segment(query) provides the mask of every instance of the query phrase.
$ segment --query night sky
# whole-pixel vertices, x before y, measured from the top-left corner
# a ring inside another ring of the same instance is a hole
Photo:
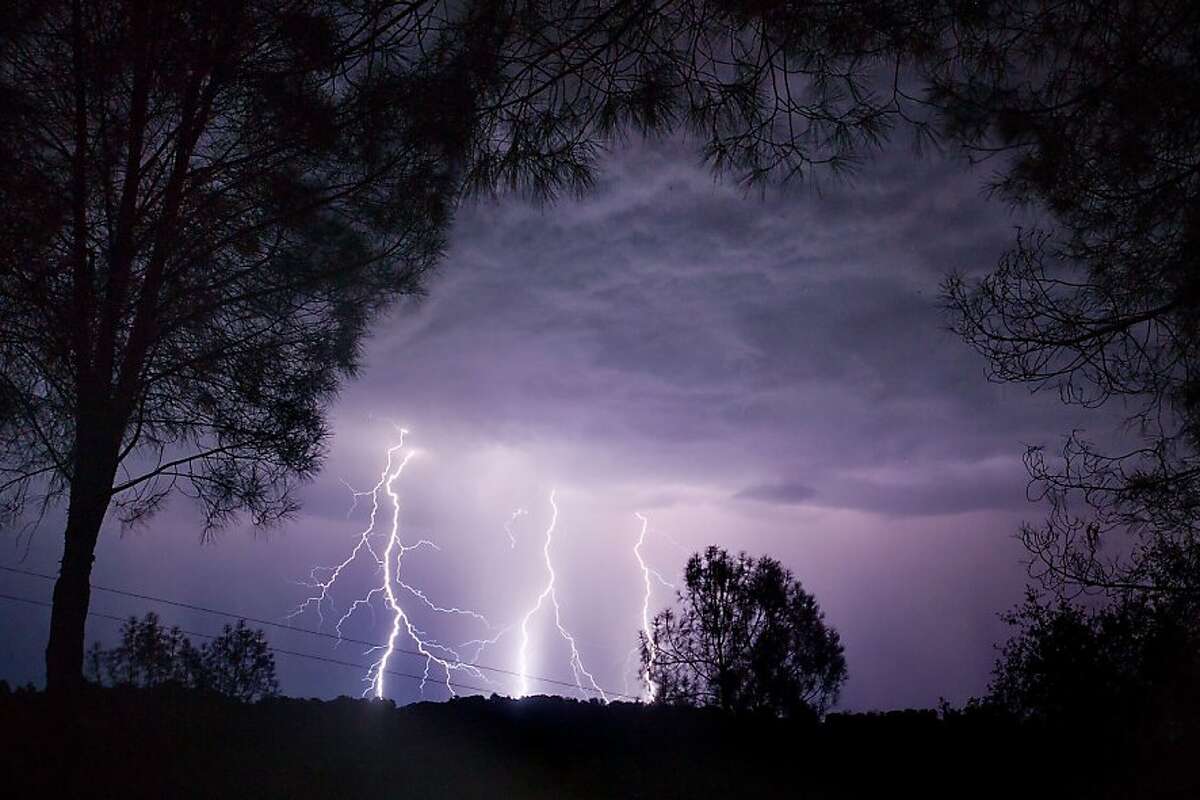
[[[1045,396],[987,382],[982,361],[948,331],[938,303],[938,284],[950,269],[988,271],[1024,218],[981,191],[991,169],[914,151],[900,140],[846,183],[831,180],[763,192],[715,180],[686,143],[636,143],[616,149],[589,196],[541,208],[509,198],[470,204],[459,215],[445,260],[423,300],[404,303],[376,325],[359,378],[347,385],[332,414],[328,463],[318,480],[302,489],[300,516],[266,533],[232,527],[202,545],[199,512],[180,496],[147,525],[124,534],[111,519],[99,544],[93,582],[279,621],[309,594],[301,584],[313,566],[340,562],[366,521],[362,503],[348,518],[351,493],[376,481],[397,422],[420,452],[399,481],[405,541],[429,538],[442,548],[409,553],[405,577],[442,605],[475,608],[499,629],[517,623],[543,586],[542,541],[555,488],[560,515],[553,549],[563,621],[576,634],[584,662],[604,688],[637,691],[631,649],[639,627],[642,579],[632,552],[641,511],[650,520],[646,560],[667,577],[679,574],[688,553],[710,544],[780,558],[816,597],[844,642],[850,675],[839,708],[921,707],[982,693],[1003,627],[995,615],[1020,598],[1026,580],[1016,526],[1041,514],[1025,497],[1024,444],[1053,444],[1073,427],[1094,428],[1098,422]],[[41,683],[49,611],[0,602],[0,678]],[[280,655],[280,685],[287,695],[327,697],[362,692],[362,671]],[[11,534],[3,540],[0,564],[54,573],[62,546],[60,513],[42,523],[24,560]],[[218,632],[221,618],[97,592],[91,610],[121,615],[155,609],[165,621],[199,632]],[[568,680],[566,650],[542,613],[532,626],[531,673]],[[366,664],[362,646],[269,629],[275,646]],[[428,634],[452,643],[491,634],[471,618],[413,613]],[[518,636],[511,630],[479,658],[482,664],[513,669]],[[50,582],[3,574],[2,592],[49,600]],[[346,632],[369,641],[384,637],[387,619],[363,613]],[[371,586],[366,564],[347,574],[339,609]],[[418,699],[415,681],[389,677],[387,694],[399,703]],[[116,641],[116,624],[93,618],[87,640]],[[400,655],[392,668],[418,673],[420,660]],[[512,547],[503,525],[522,506],[530,512],[516,520]],[[513,679],[493,673],[497,693],[514,692]],[[292,624],[317,628],[316,614],[304,614]],[[671,599],[660,587],[654,610]],[[447,696],[433,685],[428,700]]]

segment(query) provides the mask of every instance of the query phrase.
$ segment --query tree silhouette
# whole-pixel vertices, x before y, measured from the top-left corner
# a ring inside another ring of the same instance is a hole
[[[171,683],[190,686],[195,685],[200,658],[198,653],[179,627],[163,628],[156,613],[150,612],[141,619],[132,616],[122,624],[120,645],[105,651],[97,641],[88,652],[88,666],[93,678],[98,681],[107,680],[110,684],[145,688]]]
[[[275,674],[274,657],[269,648],[263,631],[248,628],[244,620],[239,620],[236,627],[226,624],[222,633],[201,649],[199,686],[247,703],[278,693],[278,684]]]
[[[1058,5],[1006,1],[978,4],[963,16],[940,60],[930,67],[934,102],[943,108],[947,134],[977,156],[1004,154],[1006,165],[994,188],[1014,204],[1035,206],[1047,212],[1044,227],[1021,231],[994,271],[978,282],[955,275],[945,288],[957,332],[987,359],[991,378],[1058,390],[1064,401],[1090,407],[1120,403],[1133,441],[1117,450],[1098,447],[1076,431],[1068,437],[1057,460],[1035,446],[1025,456],[1035,492],[1050,503],[1046,523],[1022,529],[1035,575],[1058,592],[1098,590],[1200,595],[1200,359],[1200,289],[1195,260],[1200,244],[1200,53],[1194,43],[1200,8],[1185,0],[1142,5],[1079,0]]]
[[[824,712],[836,699],[846,676],[846,665],[837,631],[827,625],[815,600],[780,562],[768,557],[756,559],[712,546],[690,558],[685,571],[685,588],[678,592],[679,610],[665,609],[653,618],[649,637],[639,633],[643,672],[656,702],[718,707],[725,710],[767,712],[788,718]]]
[[[989,686],[989,699],[1022,718],[1090,725],[1118,718],[1127,720],[1131,710],[1140,704],[1145,675],[1142,662],[1154,630],[1152,610],[1140,603],[1124,603],[1093,610],[1060,600],[1045,603],[1031,590],[1022,604],[1002,617],[1016,631],[1003,647]]]
[[[200,500],[213,526],[243,508],[264,524],[292,511],[291,485],[317,470],[326,433],[323,414],[342,377],[354,371],[360,340],[373,314],[396,297],[414,291],[440,251],[460,152],[455,125],[381,65],[389,53],[346,19],[338,3],[24,3],[0,54],[7,107],[3,128],[5,159],[17,172],[1,181],[4,204],[24,216],[22,228],[6,230],[0,296],[1,353],[0,438],[9,499],[18,508],[36,485],[51,499],[68,496],[65,544],[47,646],[47,682],[55,690],[79,681],[92,556],[102,520],[114,500],[125,522],[143,519],[176,487]]]
[[[1118,795],[1147,791],[1145,787],[1193,784],[1195,743],[1200,740],[1200,619],[1195,602],[1131,591],[1092,608],[1056,598],[1047,599],[1030,590],[1024,603],[1003,617],[1015,629],[997,660],[985,703],[1006,712],[1078,750],[1099,765],[1094,779],[1109,786],[1119,786]]]
[[[399,296],[416,292],[438,257],[454,204],[464,192],[516,187],[543,197],[588,186],[601,144],[629,129],[656,133],[683,126],[698,135],[712,164],[751,180],[806,174],[813,165],[846,166],[877,141],[899,110],[895,94],[875,94],[865,82],[870,70],[905,49],[874,4],[808,4],[798,10],[689,0],[682,2],[401,3],[394,0],[172,0],[19,0],[8,7],[0,40],[0,157],[6,165],[0,184],[0,484],[0,499],[9,519],[66,500],[64,547],[46,651],[47,687],[54,691],[79,685],[93,553],[102,522],[113,506],[125,523],[145,520],[176,488],[200,502],[212,527],[243,511],[264,525],[293,512],[292,488],[319,469],[326,432],[324,414],[342,380],[353,373],[367,324]]]
[[[225,625],[222,633],[199,647],[194,646],[178,627],[164,628],[155,613],[149,612],[141,620],[131,616],[122,626],[120,644],[111,649],[104,649],[96,642],[88,652],[88,667],[94,679],[111,685],[150,688],[172,684],[189,688],[211,691],[242,702],[251,702],[279,693],[274,658],[263,631],[248,628],[242,619],[235,626]]]

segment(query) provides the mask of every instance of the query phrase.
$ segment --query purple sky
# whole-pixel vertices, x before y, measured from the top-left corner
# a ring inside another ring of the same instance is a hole
[[[441,604],[475,608],[499,627],[517,624],[544,584],[541,550],[551,488],[558,490],[559,522],[554,552],[564,623],[576,634],[583,660],[602,686],[620,691],[634,677],[627,658],[640,624],[642,580],[632,549],[639,530],[634,510],[650,518],[646,559],[667,577],[678,573],[688,553],[711,543],[780,558],[816,597],[845,644],[850,676],[840,707],[854,709],[925,706],[982,693],[1003,627],[994,616],[1019,598],[1025,581],[1016,525],[1041,513],[1025,499],[1023,443],[1048,443],[1090,420],[1046,397],[986,382],[983,362],[948,332],[938,305],[938,283],[949,269],[989,269],[1021,219],[980,193],[986,172],[896,146],[864,165],[855,181],[758,192],[717,181],[679,144],[635,144],[617,150],[590,196],[541,209],[509,199],[470,206],[461,212],[445,262],[422,302],[404,304],[380,324],[368,345],[364,371],[336,405],[327,468],[302,494],[305,510],[295,521],[262,535],[233,528],[202,546],[197,511],[178,498],[146,527],[122,535],[115,522],[104,529],[93,582],[278,620],[307,595],[300,581],[312,566],[340,562],[365,522],[362,506],[347,520],[351,496],[342,481],[365,489],[378,477],[395,420],[407,426],[420,453],[399,482],[405,540],[429,537],[442,547],[408,554],[407,577]],[[48,613],[0,603],[0,678],[40,681]],[[300,696],[358,695],[361,671],[280,656],[283,691]],[[202,633],[221,627],[213,617],[97,592],[92,609],[121,615],[155,608],[165,620]],[[542,614],[531,627],[530,672],[569,679],[566,653]],[[275,645],[367,664],[362,647],[272,630]],[[37,534],[23,568],[52,572],[61,549],[60,517],[50,516]],[[456,642],[486,633],[470,619],[413,614],[431,635]],[[519,634],[511,631],[479,658],[487,665],[514,668]],[[2,591],[48,599],[47,582],[0,574]],[[356,618],[346,632],[371,641],[385,636],[387,619]],[[342,604],[370,586],[366,568],[348,574]],[[392,678],[388,694],[400,702],[417,698],[413,682]],[[115,640],[115,624],[94,619],[88,639]],[[511,548],[503,526],[517,507],[530,509],[513,528],[518,543]],[[19,555],[8,536],[0,563],[16,565]],[[419,672],[419,660],[400,655],[393,668]],[[496,692],[512,692],[513,681],[495,674]],[[315,614],[293,622],[317,628]],[[671,599],[659,590],[655,609]]]

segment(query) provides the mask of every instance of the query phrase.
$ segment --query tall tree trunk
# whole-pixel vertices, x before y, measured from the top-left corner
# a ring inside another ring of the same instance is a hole
[[[63,555],[59,575],[54,588],[49,638],[46,650],[47,691],[53,693],[69,692],[82,687],[85,628],[90,599],[90,578],[98,536],[111,498],[112,482],[115,475],[116,454],[84,450],[88,455],[76,458],[76,472],[72,481]]]

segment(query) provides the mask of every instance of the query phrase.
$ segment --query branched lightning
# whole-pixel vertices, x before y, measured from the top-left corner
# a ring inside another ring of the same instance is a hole
[[[529,695],[528,670],[529,623],[548,599],[553,608],[555,624],[562,639],[568,644],[570,652],[570,664],[577,688],[583,694],[589,692],[582,682],[585,678],[593,691],[597,693],[606,704],[610,698],[596,682],[593,676],[584,666],[575,639],[563,625],[561,619],[561,611],[556,592],[556,576],[550,552],[558,516],[558,508],[555,501],[555,492],[551,491],[549,500],[552,511],[551,520],[546,532],[543,553],[547,581],[536,602],[523,617],[521,624],[521,642],[518,654],[518,673],[520,677],[519,697]]]
[[[651,581],[652,577],[668,589],[674,589],[675,585],[666,580],[659,572],[648,566],[641,551],[645,541],[648,529],[648,519],[638,511],[633,514],[641,523],[640,533],[632,551],[639,565],[643,576],[644,590],[641,614],[642,620],[642,630],[646,644],[647,654],[646,662],[640,676],[645,688],[644,699],[648,702],[655,698],[658,688],[652,679],[652,670],[657,654],[650,623],[650,606],[653,588]]]
[[[384,606],[392,615],[386,644],[367,649],[367,653],[379,653],[364,679],[367,687],[362,694],[382,698],[385,693],[384,679],[390,660],[403,636],[410,640],[425,662],[420,688],[422,692],[435,667],[441,671],[447,691],[453,696],[452,674],[462,671],[477,679],[488,681],[480,670],[453,649],[434,640],[415,625],[397,596],[398,589],[408,593],[433,612],[471,617],[492,630],[496,630],[483,615],[467,609],[441,606],[429,598],[426,593],[401,578],[403,558],[409,552],[423,548],[440,549],[431,540],[423,539],[407,545],[400,538],[400,497],[394,486],[416,451],[409,449],[401,456],[407,430],[398,427],[399,442],[387,449],[385,466],[377,483],[368,491],[351,491],[355,505],[363,497],[369,498],[371,506],[368,524],[359,534],[355,545],[345,560],[333,567],[320,567],[312,571],[308,585],[314,592],[288,616],[293,617],[313,608],[323,624],[323,608],[335,609],[331,592],[344,571],[365,552],[374,560],[378,568],[379,583],[353,602],[337,621],[335,629],[340,639],[343,625],[361,608],[365,607],[374,612],[376,602],[382,597]],[[381,504],[380,492],[386,495],[391,507],[391,525],[385,533],[376,528]],[[474,640],[467,644],[478,644],[480,648],[504,635],[503,629],[491,639]]]
[[[517,508],[512,514],[509,520],[505,523],[504,528],[510,542],[510,549],[515,548],[516,538],[512,528],[518,518],[529,513],[525,508]]]
[[[393,654],[400,651],[425,658],[420,687],[422,693],[428,681],[437,678],[451,696],[456,695],[452,679],[459,671],[491,684],[477,664],[480,655],[517,626],[496,627],[475,610],[438,603],[423,590],[405,580],[402,568],[405,555],[418,549],[440,550],[433,541],[424,538],[405,543],[400,534],[401,499],[396,485],[416,452],[404,444],[408,431],[397,426],[399,441],[385,450],[385,463],[376,483],[367,491],[358,491],[346,483],[352,498],[348,518],[365,498],[369,507],[368,523],[357,535],[348,556],[334,566],[314,568],[305,584],[312,592],[288,617],[314,610],[323,625],[331,611],[338,615],[334,627],[340,643],[346,623],[364,607],[373,617],[380,609],[390,615],[386,643],[371,647],[365,652],[375,656],[364,678],[363,696],[385,697],[385,679]],[[552,551],[558,520],[556,491],[549,495],[551,514],[541,550],[546,582],[534,602],[521,619],[516,675],[519,681],[518,697],[529,695],[532,676],[529,671],[532,622],[548,603],[552,608],[555,627],[567,646],[574,685],[581,695],[596,694],[606,703],[611,699],[584,664],[577,641],[564,624]],[[648,534],[648,519],[636,512],[642,527],[633,551],[643,577],[642,630],[649,643],[649,660],[638,675],[645,687],[644,699],[652,700],[658,690],[650,675],[657,654],[651,641],[650,608],[654,580],[673,590],[674,586],[646,563],[642,550]],[[412,620],[409,608],[414,602],[435,614],[466,617],[486,627],[487,633],[452,647],[431,637]],[[334,602],[335,584],[349,580],[344,576],[356,561],[374,562],[378,581],[342,610]],[[503,525],[511,548],[516,548],[515,524],[530,512],[518,507]],[[385,506],[390,505],[390,526],[387,522]]]

